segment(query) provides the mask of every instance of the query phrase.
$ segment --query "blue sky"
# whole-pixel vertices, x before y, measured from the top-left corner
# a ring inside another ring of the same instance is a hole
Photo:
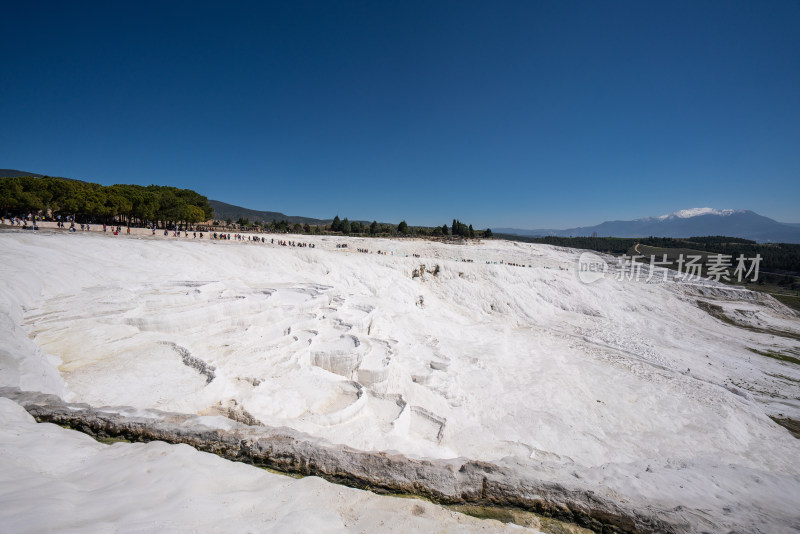
[[[0,166],[103,183],[165,184],[194,189],[211,198],[252,208],[324,218],[341,217],[434,225],[458,218],[479,227],[558,228],[662,214],[691,207],[750,209],[781,221],[800,222],[800,2],[543,2],[293,2],[127,2],[15,2],[4,7],[4,29],[0,47]]]

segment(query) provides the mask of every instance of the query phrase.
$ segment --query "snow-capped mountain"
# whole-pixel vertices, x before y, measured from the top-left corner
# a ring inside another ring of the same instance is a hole
[[[742,214],[745,210],[738,210],[727,209],[719,210],[712,208],[704,207],[706,208],[695,208],[677,211],[670,214],[655,217],[659,220],[664,220],[678,218],[689,218],[704,215],[712,215],[727,216],[738,212]]]
[[[760,242],[773,242],[800,243],[800,229],[797,225],[781,223],[748,210],[718,209],[705,207],[680,210],[670,214],[627,221],[607,221],[595,226],[571,228],[562,230],[548,229],[525,230],[509,228],[497,228],[494,232],[528,236],[557,236],[561,237],[580,236],[619,237],[682,237],[720,235],[750,239]]]

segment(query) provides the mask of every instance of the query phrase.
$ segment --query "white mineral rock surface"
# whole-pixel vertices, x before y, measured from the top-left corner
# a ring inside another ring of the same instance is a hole
[[[37,424],[21,407],[9,400],[0,398],[0,520],[3,532],[281,532],[337,533],[342,532],[536,532],[495,521],[478,520],[420,500],[386,497],[329,483],[315,477],[294,479],[197,451],[187,445],[168,445],[162,442],[104,445],[85,435],[49,424]]]
[[[398,452],[411,457],[476,459],[509,465],[544,480],[567,481],[613,500],[669,512],[699,531],[791,532],[800,527],[800,442],[769,417],[800,419],[800,365],[759,354],[750,349],[800,358],[800,319],[773,299],[717,284],[647,283],[608,276],[592,284],[581,283],[575,272],[580,251],[502,241],[457,245],[422,241],[271,235],[265,243],[83,234],[4,232],[0,236],[0,385],[57,394],[67,401],[208,415],[213,426],[228,417],[269,426],[284,426],[354,448]],[[16,404],[6,400],[2,405],[2,494],[0,519],[14,521],[15,531],[49,529],[42,507],[80,519],[73,529],[129,522],[136,527],[227,528],[219,509],[235,505],[241,528],[331,530],[393,528],[398,531],[478,528],[488,525],[425,503],[423,516],[407,513],[417,502],[379,497],[312,479],[293,480],[177,446],[156,443],[106,446],[71,431],[32,423]],[[281,247],[270,239],[314,243],[314,248]],[[720,320],[707,310],[714,309],[749,329]]]

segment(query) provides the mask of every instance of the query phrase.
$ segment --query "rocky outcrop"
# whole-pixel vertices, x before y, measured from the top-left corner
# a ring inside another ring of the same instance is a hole
[[[202,375],[206,377],[206,382],[207,384],[214,380],[215,376],[215,367],[192,355],[190,351],[186,348],[169,341],[162,341],[160,344],[169,346],[181,356],[183,364],[198,371]]]
[[[234,399],[229,399],[224,402],[221,401],[201,412],[200,415],[220,415],[249,426],[264,426],[261,422],[246,410]]]
[[[66,403],[56,396],[22,391],[15,388],[0,388],[0,396],[10,398],[24,407],[37,421],[53,423],[75,429],[99,438],[121,438],[131,441],[161,441],[187,444],[199,450],[216,454],[222,457],[284,472],[321,477],[329,481],[380,493],[417,495],[441,504],[462,504],[523,509],[579,525],[600,533],[668,533],[689,531],[689,524],[658,511],[634,509],[629,505],[614,502],[593,492],[529,478],[501,465],[464,459],[434,460],[408,458],[401,455],[354,450],[288,429],[246,425],[232,421],[227,429],[212,428],[202,423],[201,416],[127,408],[94,408],[86,404]]]

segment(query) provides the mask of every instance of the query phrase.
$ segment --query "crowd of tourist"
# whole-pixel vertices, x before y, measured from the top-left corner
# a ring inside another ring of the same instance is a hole
[[[208,238],[215,241],[234,241],[258,244],[269,244],[287,247],[308,248],[316,248],[314,243],[301,242],[289,240],[283,240],[261,236],[236,233],[213,232],[208,234]],[[0,224],[6,224],[6,219],[12,227],[18,227],[24,230],[40,230],[37,221],[42,217],[30,214],[21,217],[13,216],[0,217]],[[205,239],[202,231],[198,232],[193,226],[174,225],[170,228],[163,228],[163,235],[168,238],[171,232],[173,238],[188,238],[191,231],[191,239]],[[71,232],[77,232],[78,227],[73,217],[58,217],[54,219],[57,228]],[[116,236],[123,233],[123,226],[102,224],[103,233],[109,232]],[[533,267],[529,265],[501,261],[486,261],[486,264],[496,264],[517,267]],[[79,226],[81,232],[91,231],[90,225],[82,222]],[[335,249],[348,249],[348,243],[335,243]],[[370,250],[366,248],[355,248],[356,253],[371,254]],[[464,258],[453,260],[459,262],[473,263],[474,259]],[[152,225],[150,228],[152,236],[156,236],[158,229],[156,225]],[[383,255],[389,255],[388,251],[377,250],[374,254]],[[125,228],[125,235],[131,236],[131,226]],[[409,255],[416,258],[421,258],[420,254],[414,253]]]

